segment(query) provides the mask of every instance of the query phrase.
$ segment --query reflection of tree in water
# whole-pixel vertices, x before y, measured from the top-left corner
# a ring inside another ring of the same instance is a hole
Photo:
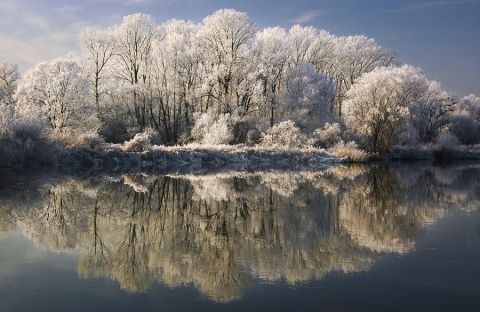
[[[428,223],[436,221],[443,215],[444,211],[441,207],[426,201],[424,197],[418,198],[412,197],[412,190],[396,175],[392,171],[379,168],[374,168],[357,182],[355,186],[350,189],[340,204],[339,213],[340,224],[357,244],[375,252],[391,252],[403,254],[413,249],[417,240],[418,230]]]
[[[464,205],[474,200],[478,201],[478,177],[455,191],[435,179],[435,169],[420,169],[415,182],[402,169],[374,168],[367,170],[362,166],[352,167],[338,167],[322,172],[276,173],[253,174],[243,173],[224,173],[213,176],[174,176],[155,178],[142,175],[126,177],[118,180],[96,179],[80,182],[71,180],[50,187],[41,197],[41,208],[26,210],[2,210],[14,215],[15,223],[39,245],[58,250],[74,250],[82,255],[78,270],[81,277],[102,277],[117,280],[124,289],[134,292],[146,290],[155,281],[171,286],[193,284],[205,295],[217,301],[229,301],[239,297],[254,277],[272,281],[283,279],[290,283],[295,283],[320,278],[331,271],[354,272],[368,269],[378,258],[387,253],[406,253],[414,248],[423,227],[441,217],[446,207],[453,206],[457,199]],[[459,170],[456,179],[461,179],[465,171]],[[1,214],[2,220],[7,219],[7,215]]]

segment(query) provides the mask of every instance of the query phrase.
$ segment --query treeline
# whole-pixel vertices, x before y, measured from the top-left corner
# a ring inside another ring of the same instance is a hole
[[[139,139],[146,138],[156,144],[174,145],[195,142],[206,144],[259,144],[272,147],[295,147],[310,146],[326,148],[359,144],[364,149],[376,152],[387,152],[393,145],[438,144],[476,144],[480,139],[480,99],[474,95],[459,99],[442,90],[438,83],[427,79],[421,70],[407,65],[398,66],[395,54],[382,48],[372,39],[362,35],[338,37],[322,30],[297,25],[288,30],[277,27],[258,30],[245,13],[224,9],[216,12],[198,24],[175,19],[159,25],[148,15],[136,14],[125,17],[121,24],[106,29],[88,28],[80,36],[81,54],[38,64],[19,78],[16,66],[6,63],[0,63],[1,133],[5,141],[5,133],[21,132],[22,143],[39,131],[47,131],[51,137],[67,142],[88,138],[113,143],[124,143],[140,133]]]

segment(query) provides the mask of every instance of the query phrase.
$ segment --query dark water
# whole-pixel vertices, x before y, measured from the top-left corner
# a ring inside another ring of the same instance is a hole
[[[146,175],[85,178],[20,177],[4,174],[0,181],[0,311],[365,311],[480,311],[480,165],[472,164],[442,166],[416,165],[337,167],[318,172],[218,173],[214,175],[187,175],[154,177]]]

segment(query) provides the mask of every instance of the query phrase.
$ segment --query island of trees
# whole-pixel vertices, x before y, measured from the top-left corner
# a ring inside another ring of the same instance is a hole
[[[278,27],[258,29],[245,13],[223,8],[197,23],[174,19],[158,25],[149,14],[126,15],[121,24],[108,28],[87,28],[79,37],[81,52],[39,64],[20,75],[15,64],[0,61],[0,157],[3,165],[24,161],[29,158],[48,158],[62,149],[121,150],[125,152],[143,152],[164,146],[181,146],[185,149],[197,147],[219,149],[230,145],[241,148],[276,150],[324,150],[331,155],[361,160],[370,155],[386,155],[399,150],[419,150],[440,147],[461,147],[469,151],[480,141],[480,98],[473,95],[459,98],[443,90],[438,82],[429,80],[421,69],[398,63],[395,53],[384,49],[374,40],[363,35],[337,37],[324,30],[296,25],[288,30]]]

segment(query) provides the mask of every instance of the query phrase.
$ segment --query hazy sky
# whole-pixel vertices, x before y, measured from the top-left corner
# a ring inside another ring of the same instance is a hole
[[[373,37],[384,47],[398,52],[400,62],[422,67],[430,78],[440,81],[446,90],[457,92],[458,96],[472,93],[480,94],[480,0],[423,0],[419,1],[403,0],[229,0],[85,0],[0,0],[0,59],[18,63],[24,68],[38,62],[61,56],[78,49],[77,38],[79,31],[87,25],[99,25],[106,26],[120,23],[123,16],[131,13],[142,12],[152,15],[159,22],[172,18],[188,19],[198,22],[204,17],[221,8],[232,8],[247,12],[259,28],[278,25],[289,27],[296,23],[315,26],[327,30],[336,35],[363,34]]]

